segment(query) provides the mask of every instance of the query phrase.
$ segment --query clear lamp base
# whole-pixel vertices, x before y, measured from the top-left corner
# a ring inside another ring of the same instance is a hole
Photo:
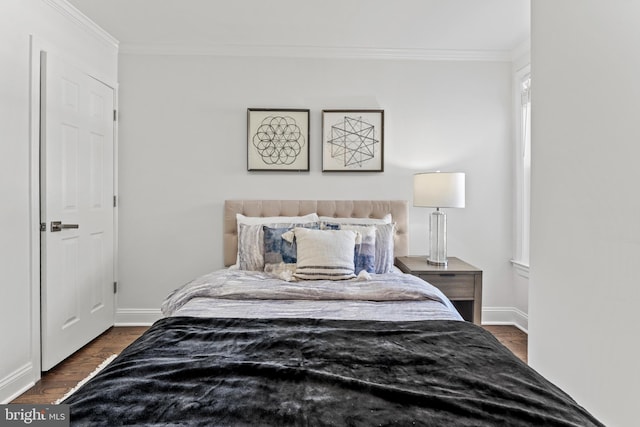
[[[427,258],[427,263],[432,265],[445,266],[447,265],[446,225],[446,214],[438,209],[430,214],[429,234],[430,250],[429,255]]]

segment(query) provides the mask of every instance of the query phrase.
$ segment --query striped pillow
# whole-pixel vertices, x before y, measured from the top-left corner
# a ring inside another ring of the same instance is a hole
[[[358,233],[351,230],[315,230],[295,227],[294,231],[297,247],[297,265],[294,277],[306,280],[342,280],[356,277],[354,266],[354,250]]]

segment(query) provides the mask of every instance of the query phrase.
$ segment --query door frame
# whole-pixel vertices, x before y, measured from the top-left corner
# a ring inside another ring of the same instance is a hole
[[[31,304],[30,305],[30,352],[29,357],[34,375],[33,382],[39,380],[41,376],[41,281],[40,267],[41,259],[41,242],[40,219],[41,212],[40,181],[41,177],[40,134],[41,119],[40,108],[41,89],[40,84],[41,75],[40,52],[45,51],[60,55],[68,61],[84,70],[93,78],[112,88],[114,93],[114,109],[118,111],[118,84],[107,79],[97,70],[73,55],[63,54],[64,50],[38,36],[30,35],[30,78],[29,167],[29,202],[30,270],[29,279]],[[118,184],[118,120],[113,120],[114,156],[114,194],[117,200],[119,195]],[[114,281],[118,281],[118,202],[114,208]],[[114,299],[114,319],[118,301],[116,292]]]

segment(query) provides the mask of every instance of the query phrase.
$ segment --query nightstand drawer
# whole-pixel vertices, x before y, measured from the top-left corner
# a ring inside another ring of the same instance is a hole
[[[395,264],[402,272],[414,275],[430,283],[439,289],[448,297],[465,320],[472,321],[477,324],[481,325],[482,303],[482,289],[483,271],[455,257],[449,257],[447,266],[438,266],[427,263],[426,256],[422,256],[404,256],[395,258]]]
[[[458,299],[474,299],[474,275],[466,274],[418,274],[419,277],[437,287],[451,300]]]

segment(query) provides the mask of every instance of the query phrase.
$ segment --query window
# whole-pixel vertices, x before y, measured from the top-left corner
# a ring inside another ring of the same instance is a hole
[[[517,147],[515,151],[516,155],[516,210],[516,248],[513,263],[521,273],[528,275],[530,235],[530,197],[531,165],[531,79],[529,65],[516,73],[517,100],[516,104],[517,114]]]

